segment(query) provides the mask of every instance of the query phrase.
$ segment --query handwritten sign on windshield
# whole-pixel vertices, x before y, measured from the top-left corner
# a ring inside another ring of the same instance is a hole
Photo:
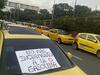
[[[15,52],[20,66],[22,73],[37,73],[45,71],[52,69],[55,69],[61,67],[57,61],[53,54],[49,48],[44,48],[42,49],[37,49],[23,50],[17,51]]]

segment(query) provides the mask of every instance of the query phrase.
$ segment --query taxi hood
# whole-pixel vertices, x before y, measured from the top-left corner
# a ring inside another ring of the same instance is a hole
[[[47,74],[45,75],[87,75],[87,74],[83,72],[80,68],[76,66],[76,67],[66,70],[53,73]]]

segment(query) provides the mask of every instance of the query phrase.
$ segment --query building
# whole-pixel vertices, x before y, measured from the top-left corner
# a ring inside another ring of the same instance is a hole
[[[39,7],[30,5],[28,5],[20,3],[12,2],[8,1],[6,7],[9,8],[22,9],[28,9],[32,10],[39,11]]]

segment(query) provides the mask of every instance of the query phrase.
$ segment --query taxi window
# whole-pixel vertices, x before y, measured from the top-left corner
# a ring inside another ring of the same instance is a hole
[[[58,33],[57,30],[53,30],[53,33]]]
[[[99,35],[97,36],[96,37],[100,42],[100,35]]]
[[[52,32],[54,30],[51,29],[48,31]]]
[[[94,42],[96,40],[94,36],[90,35],[89,34],[87,40]]]
[[[68,32],[67,32],[63,30],[60,30],[59,28],[58,33],[64,35],[68,35]]]
[[[80,34],[79,37],[83,39],[86,39],[86,34]]]
[[[43,30],[49,30],[49,28],[47,27],[42,27]]]
[[[40,29],[42,28],[40,27],[36,27]]]
[[[9,31],[7,31],[11,34],[31,34],[38,35],[42,35],[36,31],[36,30],[28,28],[20,27],[14,26],[10,26],[9,29]]]
[[[51,29],[50,32],[55,33],[57,33],[57,30],[53,29]]]
[[[19,64],[17,56],[15,52],[29,50],[36,49],[34,50],[38,49],[36,50],[41,49],[47,48],[51,49],[48,51],[51,51],[55,58],[58,63],[59,63],[60,67],[56,68],[53,68],[46,70],[43,71],[38,73],[39,72],[35,73],[27,73],[27,75],[30,75],[39,74],[37,75],[42,74],[46,74],[50,72],[54,72],[68,69],[72,67],[73,65],[72,63],[66,56],[62,51],[53,41],[49,40],[37,39],[39,40],[29,39],[6,39],[4,42],[3,53],[2,51],[1,66],[2,64],[1,68],[0,66],[1,72],[0,74],[7,75],[17,75],[24,74],[23,72],[22,74],[21,66]],[[40,69],[36,69],[39,67],[35,68],[35,70],[39,70]],[[44,65],[40,66],[41,67]],[[31,69],[33,69],[32,67]]]

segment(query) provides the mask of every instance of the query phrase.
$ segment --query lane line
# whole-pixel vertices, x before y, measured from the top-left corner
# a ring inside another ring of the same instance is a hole
[[[77,56],[73,55],[73,58],[75,58],[81,61],[83,60],[83,59]]]
[[[79,57],[74,55],[70,52],[72,55],[72,57],[81,61],[83,60],[83,59]],[[69,52],[64,52],[67,54]]]
[[[68,51],[72,54],[73,58],[77,59],[81,61],[83,60],[83,59],[77,56],[73,55],[70,51],[70,50]],[[63,49],[64,49],[62,46],[60,47]],[[65,50],[64,51],[67,53]]]

